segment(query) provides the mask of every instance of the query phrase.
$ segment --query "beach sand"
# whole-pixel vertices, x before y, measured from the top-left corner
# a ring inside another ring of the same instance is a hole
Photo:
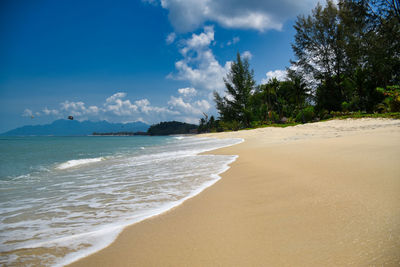
[[[400,120],[360,119],[356,120],[338,120],[308,124],[285,128],[266,128],[244,131],[202,135],[221,138],[241,137],[246,140],[241,144],[209,152],[213,154],[240,155],[229,170],[222,174],[222,179],[198,195],[174,209],[126,228],[110,246],[75,263],[71,266],[313,266],[366,266],[375,265],[400,266]]]

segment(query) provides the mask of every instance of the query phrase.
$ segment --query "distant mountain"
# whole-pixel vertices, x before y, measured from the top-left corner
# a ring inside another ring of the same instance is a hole
[[[91,121],[84,121],[82,122],[74,120],[65,120],[61,119],[53,122],[54,123],[43,125],[33,125],[20,127],[1,134],[0,135],[7,136],[18,136],[39,135],[43,136],[47,135],[64,136],[90,135],[94,132],[140,132],[146,132],[149,127],[150,126],[142,122],[136,122],[123,124],[121,123],[110,123],[106,121],[93,122]]]

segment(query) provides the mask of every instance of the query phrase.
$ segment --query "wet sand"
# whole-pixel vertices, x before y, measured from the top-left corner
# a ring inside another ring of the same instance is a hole
[[[357,120],[339,120],[309,124],[285,128],[267,128],[236,132],[201,135],[208,137],[227,138],[238,137],[246,139],[242,144],[209,152],[215,154],[240,155],[229,170],[222,174],[222,179],[211,187],[174,209],[126,228],[110,246],[90,256],[75,262],[72,266],[311,266],[344,266],[349,265],[362,266],[377,265],[400,266],[400,120],[361,119]]]

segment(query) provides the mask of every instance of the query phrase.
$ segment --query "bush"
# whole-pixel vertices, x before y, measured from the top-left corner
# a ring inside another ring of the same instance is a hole
[[[280,120],[279,116],[275,111],[271,111],[269,115],[269,118],[271,122],[275,122],[276,123],[280,122]]]
[[[261,126],[264,124],[260,121],[253,121],[250,123],[250,127],[252,128],[256,128]]]
[[[345,101],[343,103],[342,101],[341,107],[342,105],[342,109],[344,112],[348,112],[350,110],[351,106],[351,104]]]
[[[314,107],[312,106],[308,106],[299,112],[296,117],[296,122],[309,122],[313,120],[315,116]]]
[[[329,112],[329,111],[324,109],[324,110],[321,111],[319,115],[321,120],[326,120],[332,118],[332,116]]]
[[[223,131],[229,131],[231,130],[236,131],[240,129],[241,127],[239,126],[241,126],[239,122],[235,120],[236,121],[232,121],[226,122],[220,121],[220,127],[221,127]]]
[[[378,105],[377,109],[380,109],[377,111],[382,111],[399,112],[400,110],[400,85],[395,85],[393,86],[388,86],[385,88],[376,88],[376,92],[377,91],[385,96],[385,98],[382,103]]]

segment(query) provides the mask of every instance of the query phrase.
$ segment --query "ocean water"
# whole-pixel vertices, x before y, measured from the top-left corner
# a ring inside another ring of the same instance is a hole
[[[217,181],[221,172],[225,171],[237,157],[233,155],[199,155],[199,153],[239,143],[240,139],[221,139],[186,137],[150,137],[146,136],[122,137],[90,136],[86,137],[0,137],[0,265],[15,266],[62,266],[105,247],[113,241],[125,226],[161,213],[181,203]]]

